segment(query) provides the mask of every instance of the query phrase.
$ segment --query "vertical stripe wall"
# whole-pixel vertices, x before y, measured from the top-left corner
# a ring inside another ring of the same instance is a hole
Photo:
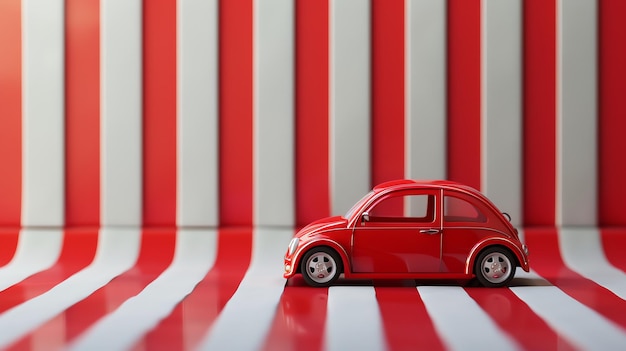
[[[101,224],[105,226],[141,226],[142,202],[142,111],[142,8],[140,0],[123,1],[119,0],[101,0],[100,56],[101,112],[100,124],[101,130],[101,168],[100,172],[101,182]]]
[[[177,112],[178,116],[177,135],[177,180],[177,222],[189,226],[215,226],[218,221],[218,165],[218,12],[218,0],[205,1],[178,1],[177,13]]]
[[[622,22],[626,12],[626,2],[615,0],[603,0],[598,3],[598,102],[598,167],[598,225],[623,225],[626,221],[622,209],[622,200],[626,195],[626,187],[621,185],[626,177],[626,163],[619,161],[626,149],[626,140],[623,136],[623,132],[626,128],[626,102],[623,97],[626,96],[626,67],[623,63],[626,59],[626,46],[617,44],[626,42],[626,25]]]
[[[520,224],[521,212],[521,161],[522,156],[521,101],[521,48],[522,36],[521,32],[522,8],[522,0],[486,0],[482,2],[481,55],[481,153],[481,190],[500,208],[515,218],[514,224]]]
[[[371,44],[371,5],[368,1],[352,0],[329,0],[329,41],[330,51],[329,55],[330,97],[329,105],[330,133],[330,171],[331,213],[336,214],[344,213],[371,187],[371,150],[370,146],[371,136],[371,108],[370,104],[371,94]]]
[[[0,38],[0,45],[2,52],[0,59],[0,160],[2,167],[2,174],[0,180],[0,223],[5,226],[19,226],[21,217],[22,161],[22,72],[21,5],[19,0],[13,0],[0,3],[0,30],[3,34]]]
[[[65,208],[65,225],[72,226],[94,225],[100,223],[100,73],[100,7],[99,0],[67,0],[65,4],[65,108]]]
[[[22,4],[22,119],[22,211],[21,216],[22,224],[26,226],[60,226],[64,224],[64,192],[65,166],[64,143],[65,139],[64,120],[65,111],[64,96],[65,81],[64,76],[64,5],[62,0],[47,1],[43,0],[24,0]]]
[[[558,8],[557,51],[557,77],[558,81],[557,92],[557,210],[556,225],[596,225],[597,186],[586,186],[587,183],[597,184],[597,92],[597,4],[591,1],[581,0],[560,0],[557,4]]]
[[[166,226],[176,223],[176,186],[177,150],[176,115],[177,97],[176,90],[177,80],[176,59],[177,55],[176,36],[177,29],[176,2],[167,0],[143,0],[142,43],[143,56],[142,97],[143,156],[142,160],[143,172],[142,225],[147,226]]]
[[[556,215],[556,87],[556,44],[557,10],[556,1],[526,0],[523,4],[523,43],[522,47],[523,87],[523,165],[522,169],[523,187],[523,223],[532,226],[554,226]]]
[[[404,83],[405,75],[405,54],[404,50],[406,33],[404,20],[405,4],[403,0],[388,1],[382,0],[373,0],[371,10],[371,94],[371,139],[371,183],[377,184],[385,181],[404,177],[405,163],[405,145],[404,141],[405,133],[397,133],[404,130],[405,120],[405,87]]]
[[[481,47],[481,16],[481,1],[449,0],[447,4],[447,43],[447,83],[446,87],[447,115],[447,177],[452,180],[460,182],[481,190],[481,79]]]
[[[300,226],[323,216],[342,214],[374,184],[396,178],[449,178],[479,188],[520,226],[625,226],[621,203],[626,194],[624,156],[626,72],[623,67],[626,7],[616,0],[469,0],[428,1],[294,0],[161,0],[157,1],[125,0],[8,0],[0,3],[0,154],[0,226],[188,226]]]
[[[447,123],[446,92],[446,35],[447,31],[446,20],[447,9],[446,2],[437,0],[427,1],[405,1],[405,79],[405,114],[405,177],[416,179],[445,179],[447,174],[446,162],[447,148],[446,128]]]
[[[219,208],[220,214],[219,221],[220,225],[251,225],[253,221],[253,129],[253,50],[253,0],[219,0],[219,46],[218,50],[219,58],[219,135]]]
[[[329,143],[329,35],[329,0],[295,2],[295,95],[295,213],[297,225],[305,225],[310,222],[330,215]]]
[[[293,226],[294,222],[294,98],[294,8],[292,0],[255,0],[254,5],[254,75],[253,106],[254,172],[254,224],[264,226]]]

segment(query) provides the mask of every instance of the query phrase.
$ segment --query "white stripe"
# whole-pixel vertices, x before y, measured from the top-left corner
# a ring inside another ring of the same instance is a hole
[[[61,251],[63,239],[63,232],[59,229],[22,229],[19,235],[19,239],[15,254],[12,260],[7,265],[0,268],[0,291],[4,290],[15,284],[36,273],[51,267],[57,260]]]
[[[438,0],[418,1],[406,0],[406,32],[405,36],[406,56],[406,71],[405,75],[406,95],[405,137],[406,160],[405,173],[407,179],[445,179],[446,175],[446,14],[446,2]]]
[[[142,31],[142,4],[140,0],[101,0],[101,7],[101,166],[101,224],[106,226],[125,225],[132,226],[141,224],[142,158]]]
[[[330,183],[331,193],[331,212],[336,215],[343,214],[371,188],[370,169],[370,57],[370,2],[358,0],[329,0],[330,46],[330,126],[330,158],[331,179]]]
[[[181,230],[177,235],[177,243],[175,259],[169,268],[151,283],[143,289],[141,293],[127,300],[117,309],[112,313],[101,319],[92,326],[71,345],[71,349],[82,350],[108,349],[113,350],[129,349],[146,333],[157,325],[162,319],[167,317],[180,301],[184,299],[204,277],[214,263],[216,254],[216,235],[215,230]]]
[[[596,226],[597,204],[597,163],[596,159],[597,125],[597,75],[597,5],[595,1],[583,0],[559,0],[557,4],[558,8],[557,61],[557,100],[557,213],[556,224],[566,226],[584,225],[589,226]]]
[[[535,283],[531,286],[518,286],[509,288],[554,330],[574,343],[583,350],[615,350],[623,348],[626,343],[626,335],[623,330],[591,309],[583,305],[546,281],[533,272],[527,273],[518,268],[516,279],[524,278]]]
[[[217,0],[198,0],[186,1],[178,0],[178,58],[177,62],[178,96],[178,226],[216,226],[218,222],[218,57],[217,51],[218,43],[218,9]]]
[[[80,271],[48,291],[9,310],[0,315],[0,348],[4,348],[35,329],[106,284],[112,279],[133,266],[137,258],[139,250],[139,230],[102,229],[99,235],[98,248],[94,262],[86,268]]]
[[[23,0],[22,4],[23,50],[22,104],[23,108],[23,179],[22,226],[63,226],[64,219],[64,90],[64,2],[60,0]]]
[[[481,97],[482,101],[481,118],[481,169],[481,189],[501,210],[510,214],[514,225],[520,224],[521,219],[522,171],[522,141],[521,91],[522,49],[522,8],[520,0],[483,0],[482,5],[482,62]]]
[[[274,230],[256,229],[254,233],[254,245],[251,265],[248,270],[238,289],[225,306],[212,328],[201,343],[201,350],[253,350],[260,349],[271,326],[281,296],[284,289],[285,281],[282,277],[283,268],[282,262],[279,258],[283,256],[290,239],[293,234],[292,230],[282,229]]]
[[[326,349],[330,351],[341,350],[383,350],[387,348],[379,309],[374,287],[368,286],[331,286],[328,292],[327,311],[325,333],[326,337],[325,342]]]
[[[499,350],[512,350],[521,348],[515,341],[508,337],[467,293],[460,287],[438,286],[421,286],[417,288],[436,329],[445,345],[450,349],[463,350],[476,350],[480,349]]]
[[[567,266],[574,270],[578,273],[610,290],[621,298],[626,300],[626,274],[622,271],[612,266],[607,260],[604,254],[598,229],[582,228],[564,228],[559,230],[559,244],[562,257]]]
[[[294,2],[290,0],[254,0],[254,7],[254,123],[254,221],[256,225],[282,225],[292,227],[294,223],[294,127]]]

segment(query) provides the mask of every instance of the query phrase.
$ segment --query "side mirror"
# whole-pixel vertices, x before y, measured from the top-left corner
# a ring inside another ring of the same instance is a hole
[[[361,219],[361,223],[368,222],[369,220],[369,214],[368,212],[364,212],[363,214],[362,212]]]

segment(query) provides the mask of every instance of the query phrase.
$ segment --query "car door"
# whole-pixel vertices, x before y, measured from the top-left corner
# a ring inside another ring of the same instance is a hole
[[[443,200],[443,227],[445,233],[443,237],[442,248],[442,272],[455,273],[460,273],[465,271],[465,266],[469,255],[472,249],[476,244],[487,236],[493,234],[489,220],[488,211],[481,203],[471,196],[457,191],[445,190]]]
[[[433,189],[420,189],[422,190],[400,191],[383,194],[364,209],[359,220],[354,225],[351,257],[353,273],[431,273],[440,271],[442,233],[441,228],[440,201],[441,195],[439,190]]]

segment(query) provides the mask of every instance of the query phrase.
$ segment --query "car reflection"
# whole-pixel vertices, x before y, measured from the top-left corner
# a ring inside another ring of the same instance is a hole
[[[328,288],[314,288],[307,285],[300,275],[289,279],[280,300],[271,331],[266,340],[265,350],[322,350],[328,295]]]

